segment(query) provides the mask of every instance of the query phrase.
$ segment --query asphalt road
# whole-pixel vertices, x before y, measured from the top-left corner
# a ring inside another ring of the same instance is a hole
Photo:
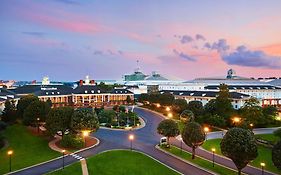
[[[77,155],[86,158],[107,150],[116,149],[130,149],[130,142],[128,139],[129,134],[134,134],[135,138],[133,142],[133,149],[143,152],[157,159],[163,163],[182,173],[186,175],[207,175],[212,174],[200,169],[193,166],[168,155],[156,149],[155,146],[159,141],[161,137],[156,131],[157,125],[163,118],[157,114],[140,108],[135,108],[134,111],[138,113],[138,115],[142,117],[146,123],[146,126],[140,129],[132,131],[121,131],[104,129],[100,129],[92,135],[100,139],[100,144],[96,147],[82,152]],[[62,167],[62,159],[59,159],[18,172],[13,174],[26,175],[31,175],[44,174],[48,172],[53,171]],[[235,169],[235,165],[233,164],[231,160],[216,156],[216,161],[227,166]],[[251,167],[247,167],[242,170],[248,174],[259,174],[261,173],[260,169],[255,168]],[[208,159],[212,160],[212,154],[204,150],[198,149],[197,154]],[[65,163],[66,165],[79,161],[73,157],[69,155],[65,157]],[[176,145],[180,146],[180,141],[173,139],[172,142]],[[190,148],[183,144],[183,149],[190,151]],[[273,131],[266,130],[268,131],[263,131],[263,133],[269,133]],[[265,175],[272,175],[269,173],[265,172]]]

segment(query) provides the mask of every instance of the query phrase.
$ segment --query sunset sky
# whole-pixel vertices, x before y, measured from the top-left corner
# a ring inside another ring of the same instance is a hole
[[[274,76],[281,77],[281,0],[237,0],[233,1],[217,0],[118,0],[34,0],[0,0],[0,79],[31,80],[41,80],[43,76],[49,76],[51,80],[72,81],[83,78],[87,75],[94,79],[121,79],[122,75],[133,72],[137,65],[135,61],[139,60],[140,67],[146,73],[157,71],[163,74],[188,80],[198,77],[205,77],[225,75],[228,68],[233,68],[240,76],[251,77],[265,77]]]

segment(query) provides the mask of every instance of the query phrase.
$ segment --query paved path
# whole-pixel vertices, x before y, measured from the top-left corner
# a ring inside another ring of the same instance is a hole
[[[104,129],[99,129],[97,133],[94,134],[94,136],[100,139],[100,143],[97,147],[87,150],[81,152],[74,155],[67,155],[65,158],[65,165],[67,165],[79,161],[79,158],[86,158],[107,150],[116,149],[130,149],[130,143],[128,139],[129,134],[135,134],[135,139],[133,143],[133,148],[140,151],[145,153],[159,160],[163,163],[187,175],[208,175],[211,174],[168,155],[163,153],[155,148],[155,145],[158,144],[159,140],[162,137],[156,133],[156,129],[158,124],[163,118],[159,114],[146,110],[139,108],[135,108],[135,112],[136,112],[144,119],[146,123],[145,127],[137,130],[131,131],[116,131]],[[28,175],[33,175],[42,174],[58,169],[62,167],[62,160],[60,157],[59,159],[15,173],[13,174]],[[236,169],[234,165],[231,160],[220,157],[216,157],[216,161],[229,167]],[[247,167],[242,170],[248,174],[260,174],[261,172],[259,169],[251,167]],[[198,149],[197,154],[208,159],[212,160],[212,154],[202,149]],[[218,132],[214,133],[210,133],[207,138],[218,138],[222,136],[222,133]],[[272,133],[274,129],[259,129],[254,132],[259,133]],[[172,143],[180,147],[180,142],[176,139],[172,139]],[[190,151],[190,148],[183,144],[183,149]],[[271,175],[271,173],[265,172],[265,175]]]

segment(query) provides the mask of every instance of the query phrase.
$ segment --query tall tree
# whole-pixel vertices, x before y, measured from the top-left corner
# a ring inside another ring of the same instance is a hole
[[[39,101],[38,97],[37,97],[33,95],[26,95],[28,96],[21,97],[19,101],[18,100],[17,109],[18,116],[22,118],[25,110],[33,101]]]
[[[23,118],[23,123],[26,125],[33,125],[37,122],[37,118],[40,118],[40,121],[45,121],[46,117],[50,110],[50,106],[45,102],[41,101],[34,100],[36,101],[31,102],[24,111]]]
[[[249,162],[253,160],[258,156],[257,145],[254,135],[251,131],[245,129],[239,128],[230,128],[223,138],[220,145],[221,149],[223,155],[229,158],[233,161],[236,166],[238,170],[238,174],[240,175],[242,170]]]
[[[204,109],[203,105],[201,101],[190,101],[187,106],[187,109],[192,111],[195,117],[201,116],[203,114],[204,110]]]
[[[63,138],[66,132],[71,130],[71,120],[74,110],[70,107],[60,107],[58,108],[52,108],[46,118],[46,128],[51,135],[54,135],[58,133],[59,130],[61,133],[61,135]]]
[[[175,99],[173,104],[172,107],[173,111],[174,111],[180,114],[181,113],[185,110],[187,109],[187,105],[188,105],[185,99]]]
[[[241,112],[242,116],[247,123],[252,123],[256,126],[262,126],[266,124],[266,120],[265,122],[264,119],[262,107],[261,108],[259,101],[255,98],[253,97],[248,100],[247,100],[241,109]]]
[[[187,123],[183,130],[182,135],[183,142],[187,145],[192,148],[192,159],[195,159],[195,150],[204,143],[206,135],[199,123],[194,122],[190,122],[188,123]]]
[[[5,102],[5,107],[3,111],[2,117],[1,119],[5,122],[14,122],[16,119],[16,111],[15,102],[12,100],[7,99]]]
[[[219,93],[216,99],[215,104],[216,114],[225,118],[225,119],[229,119],[234,111],[233,107],[231,103],[231,97],[228,88],[229,87],[225,84],[221,84],[219,88]]]
[[[116,116],[115,112],[113,111],[115,110],[102,110],[98,115],[99,122],[102,123],[106,123],[111,124],[114,119]]]
[[[157,132],[162,135],[168,138],[167,139],[168,146],[170,146],[170,142],[169,141],[170,137],[174,137],[178,135],[179,135],[180,132],[177,124],[174,120],[168,119],[161,121],[158,126],[157,128]]]
[[[274,146],[272,150],[272,161],[275,166],[280,170],[281,170],[281,141],[280,141],[275,145]]]
[[[83,130],[95,131],[99,128],[99,124],[97,116],[94,110],[84,109],[81,108],[74,111],[72,118],[71,124],[72,128],[73,129],[77,132],[79,132]]]

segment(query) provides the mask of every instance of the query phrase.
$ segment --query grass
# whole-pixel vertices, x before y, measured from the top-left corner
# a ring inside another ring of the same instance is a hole
[[[258,146],[258,157],[250,163],[250,165],[260,168],[260,163],[263,162],[266,164],[265,169],[266,170],[279,174],[281,174],[281,171],[276,168],[273,164],[272,159],[272,152],[270,148],[267,148],[263,146]],[[209,151],[213,148],[217,149],[216,150],[216,154],[222,155],[221,151],[220,146],[221,139],[211,139],[211,140],[204,141],[206,142],[201,146],[205,149]],[[273,138],[270,136],[266,136],[264,137],[269,137]],[[266,135],[268,135],[267,133]],[[259,136],[261,136],[260,134]]]
[[[212,162],[205,159],[201,158],[197,156],[196,158],[192,160],[192,156],[190,153],[183,151],[182,153],[180,149],[174,146],[169,147],[171,148],[162,147],[161,149],[163,149],[168,152],[192,163],[198,165],[202,167],[218,174],[225,175],[236,175],[237,173],[236,171],[232,170],[229,169],[224,167],[217,164],[216,163],[214,167],[212,166]]]
[[[7,150],[13,150],[12,161],[12,171],[46,161],[59,156],[59,153],[52,150],[48,147],[48,141],[43,138],[33,135],[29,132],[25,126],[17,124],[8,127],[2,133],[9,142],[9,146],[6,148],[0,150],[0,174],[8,173],[9,169],[9,158],[7,154]]]
[[[260,135],[255,135],[255,137],[260,139],[268,141],[272,143],[276,143],[281,139],[273,134],[258,134]]]
[[[88,170],[90,175],[95,174],[110,175],[121,174],[128,175],[126,174],[135,175],[153,175],[157,174],[166,175],[175,175],[179,174],[161,164],[141,153],[125,150],[115,150],[102,153],[87,159]],[[81,166],[79,162],[66,167],[64,170],[60,170],[53,172],[49,173],[49,175],[77,175],[82,174],[81,170]]]

